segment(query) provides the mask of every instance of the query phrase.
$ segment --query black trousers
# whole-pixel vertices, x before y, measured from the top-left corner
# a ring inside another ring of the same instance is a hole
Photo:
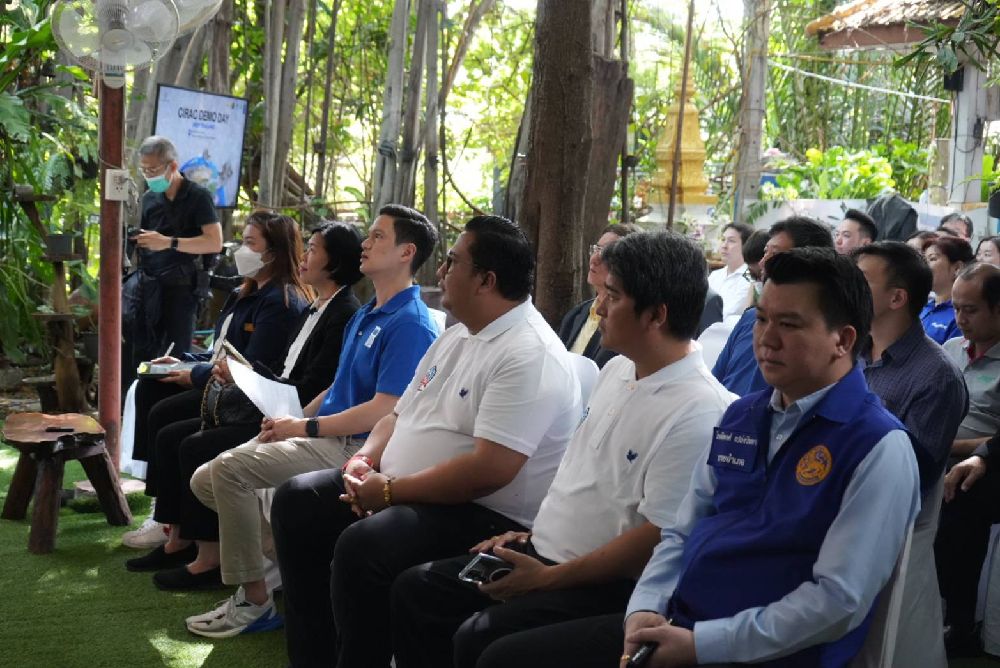
[[[195,293],[193,279],[186,284],[176,285],[165,285],[161,287],[161,315],[158,327],[158,337],[152,341],[139,341],[135,332],[123,332],[126,340],[122,350],[122,377],[123,389],[127,389],[136,377],[136,368],[140,362],[154,359],[163,355],[164,351],[173,343],[171,355],[176,357],[184,353],[190,352],[195,326],[195,320],[198,307],[198,299]]]
[[[618,665],[624,647],[624,612],[619,612],[558,623],[510,634],[495,641],[487,647],[475,665],[479,668],[610,668]]]
[[[364,519],[358,519],[338,497],[345,491],[340,470],[327,470],[296,476],[278,488],[272,507],[271,520],[284,591],[286,639],[290,664],[295,668],[337,665],[343,668],[389,667],[392,650],[386,634],[390,628],[390,588],[396,576],[409,567],[462,552],[483,539],[510,530],[521,531],[525,528],[501,515],[476,504],[393,506]]]
[[[180,529],[180,539],[186,540],[219,541],[218,517],[216,512],[203,505],[191,491],[190,480],[195,470],[221,453],[249,441],[261,431],[259,423],[226,426],[200,431],[201,421],[200,417],[175,422],[159,430],[156,437],[155,456],[151,461],[156,461],[157,495],[154,518],[161,523],[178,525]]]
[[[202,390],[194,389],[186,389],[170,383],[162,383],[156,380],[141,380],[136,389],[136,420],[133,458],[147,461],[146,492],[148,496],[158,496],[158,463],[155,456],[155,444],[158,433],[163,429],[180,421],[199,418],[201,410]]]
[[[622,611],[627,605],[635,581],[619,580],[602,584],[555,591],[536,591],[500,603],[481,593],[476,586],[458,579],[458,573],[471,557],[466,554],[451,559],[423,564],[404,571],[393,584],[391,609],[393,648],[397,668],[473,668],[485,650],[498,639],[517,632],[579,618]],[[529,555],[549,564],[553,563],[529,550]]]
[[[962,631],[970,629],[974,623],[979,578],[988,548],[991,525],[1000,522],[1000,472],[993,467],[966,492],[958,491],[952,501],[943,504],[938,531],[934,547],[940,591],[946,603],[945,623]]]

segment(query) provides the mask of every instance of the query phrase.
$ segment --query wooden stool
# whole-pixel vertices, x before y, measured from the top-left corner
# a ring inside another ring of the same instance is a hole
[[[118,477],[104,444],[104,430],[95,419],[79,414],[50,415],[39,413],[20,413],[7,416],[1,437],[18,450],[20,454],[0,519],[24,520],[33,492],[35,497],[28,548],[31,553],[45,554],[54,550],[65,461],[78,459],[94,487],[109,525],[125,526],[131,523],[132,517],[118,482]]]

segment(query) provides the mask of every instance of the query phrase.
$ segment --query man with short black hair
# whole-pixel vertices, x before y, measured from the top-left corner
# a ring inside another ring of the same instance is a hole
[[[265,583],[259,503],[256,490],[275,487],[297,474],[340,466],[355,453],[361,440],[383,417],[391,413],[425,351],[437,337],[437,328],[421,298],[419,286],[413,285],[413,274],[433,251],[437,233],[426,217],[412,208],[389,204],[381,209],[362,245],[360,271],[372,280],[376,297],[355,312],[344,331],[342,349],[333,383],[302,409],[303,418],[289,416],[263,419],[260,434],[251,441],[227,451],[197,469],[191,479],[191,488],[198,500],[219,514],[219,543],[222,581],[239,587],[235,593],[216,609],[186,619],[189,632],[218,639],[272,628],[281,623]]]
[[[643,643],[658,643],[648,665],[678,667],[705,664],[773,663],[788,666],[843,668],[849,665],[869,631],[872,605],[890,577],[919,506],[919,477],[912,447],[902,424],[869,392],[856,358],[873,316],[867,281],[852,261],[828,249],[797,248],[771,257],[754,327],[754,351],[770,388],[731,403],[715,432],[702,464],[697,467],[675,523],[666,528],[630,599],[622,632],[622,614],[586,619],[508,636],[489,647],[478,668],[554,666],[595,667],[627,663]]]
[[[501,580],[476,590],[456,577],[471,555],[424,564],[404,571],[393,585],[393,650],[398,668],[450,666],[472,668],[490,643],[510,633],[580,617],[619,610],[626,604],[636,578],[657,542],[660,528],[671,523],[713,425],[733,398],[710,374],[691,339],[697,326],[707,285],[701,249],[676,233],[645,234],[629,236],[608,246],[602,254],[608,269],[605,295],[598,307],[605,344],[620,353],[601,372],[585,412],[535,520],[532,533],[507,533],[472,547],[472,551],[489,551],[513,563],[513,572]],[[507,548],[520,544],[519,552]]]
[[[937,231],[947,233],[964,239],[970,241],[974,230],[972,221],[967,215],[957,212],[953,212],[942,217]]]
[[[712,370],[714,374],[727,389],[741,396],[767,387],[753,354],[752,335],[756,312],[754,308],[749,308],[740,318],[730,335]],[[828,227],[810,218],[799,216],[794,216],[772,225],[761,263],[762,267],[775,254],[795,248],[809,247],[832,248],[834,243]],[[761,279],[766,280],[766,270]]]
[[[954,283],[952,298],[956,316],[956,322],[963,335],[946,341],[942,347],[962,371],[969,393],[969,410],[959,428],[951,453],[959,458],[968,456],[1000,428],[1000,269],[990,264],[979,263],[967,267],[960,272]]]
[[[946,659],[940,631],[942,624],[939,592],[935,584],[934,543],[941,503],[942,476],[957,429],[968,408],[968,395],[961,372],[939,346],[925,334],[918,314],[930,291],[932,279],[931,270],[918,251],[902,242],[884,241],[858,247],[852,254],[868,282],[873,298],[872,340],[862,348],[865,375],[871,390],[882,399],[887,409],[904,423],[912,439],[921,476],[922,508],[916,521],[903,592],[899,631],[896,637],[894,664],[899,665],[944,666]]]
[[[753,232],[753,228],[746,224],[732,222],[723,227],[719,249],[719,254],[725,265],[711,272],[708,279],[709,287],[722,297],[723,303],[722,320],[730,326],[734,325],[749,303],[750,283],[746,274],[747,266],[742,253],[743,245]]]
[[[847,254],[855,249],[874,242],[878,235],[878,229],[874,220],[867,214],[855,209],[849,209],[844,213],[844,218],[838,226],[834,236],[837,253]]]
[[[497,216],[478,216],[469,221],[437,273],[442,290],[442,304],[458,321],[429,348],[394,410],[376,424],[363,447],[341,468],[294,476],[278,490],[271,511],[286,606],[286,637],[290,663],[297,668],[336,664],[343,668],[388,665],[392,654],[388,641],[372,636],[372,629],[384,634],[389,627],[389,589],[396,574],[416,564],[451,555],[495,534],[529,528],[582,413],[579,385],[570,355],[529,299],[535,260],[529,243],[517,225]]]

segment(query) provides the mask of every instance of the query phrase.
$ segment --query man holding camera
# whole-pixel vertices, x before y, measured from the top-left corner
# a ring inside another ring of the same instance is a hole
[[[412,568],[397,577],[392,594],[393,649],[398,668],[455,666],[472,668],[494,641],[517,632],[580,617],[622,610],[638,575],[659,538],[660,527],[670,525],[712,428],[734,397],[714,379],[702,360],[700,347],[691,340],[698,326],[707,287],[705,263],[698,247],[678,235],[636,233],[615,241],[603,250],[602,258],[610,270],[597,308],[603,346],[620,354],[603,367],[587,408],[535,520],[533,532],[508,532],[477,544],[471,552],[492,553],[508,563],[492,574],[496,559],[478,556],[479,576],[464,574],[466,580],[481,579],[480,586],[459,580],[459,573],[470,560],[469,554]]]

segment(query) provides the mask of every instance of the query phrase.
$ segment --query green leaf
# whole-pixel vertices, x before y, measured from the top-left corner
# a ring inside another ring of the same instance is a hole
[[[13,138],[19,141],[27,141],[31,135],[30,118],[28,111],[24,108],[22,100],[17,96],[4,92],[0,92],[0,126]]]

